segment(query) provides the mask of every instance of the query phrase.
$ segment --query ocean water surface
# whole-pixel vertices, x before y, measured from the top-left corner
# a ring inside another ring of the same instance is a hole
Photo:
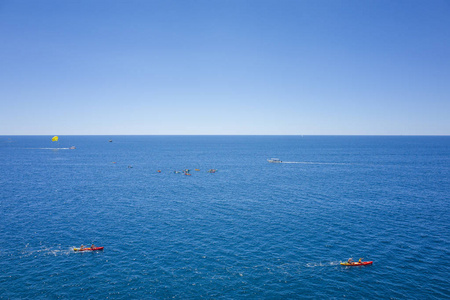
[[[438,299],[450,298],[450,201],[450,137],[335,136],[60,136],[59,142],[51,142],[51,136],[0,136],[0,299],[50,299],[55,298],[126,299],[130,298],[153,299],[315,299],[319,298]],[[345,267],[338,264],[350,257],[372,261],[374,265],[362,267]],[[104,251],[77,253],[71,248],[92,244],[105,247]],[[284,162],[276,165],[266,161],[274,156]],[[173,172],[189,169],[191,176]],[[217,169],[217,173],[208,173],[208,169]]]

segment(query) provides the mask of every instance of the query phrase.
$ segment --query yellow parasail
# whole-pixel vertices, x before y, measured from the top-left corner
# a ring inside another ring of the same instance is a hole
[[[52,139],[52,141],[58,141],[58,136],[54,136]]]

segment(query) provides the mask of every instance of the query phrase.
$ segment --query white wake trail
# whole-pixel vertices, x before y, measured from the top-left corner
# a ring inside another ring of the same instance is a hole
[[[337,163],[333,162],[329,163],[319,162],[294,162],[284,161],[281,163],[290,164],[307,164],[324,165],[348,165],[348,163]]]

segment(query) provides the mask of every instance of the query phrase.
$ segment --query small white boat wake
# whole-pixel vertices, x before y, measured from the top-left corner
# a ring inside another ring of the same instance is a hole
[[[321,162],[294,162],[284,161],[281,163],[286,164],[306,164],[323,165],[348,165],[348,163],[343,163],[327,162],[329,163]]]
[[[43,148],[22,148],[25,149],[42,150],[65,150],[76,149],[74,148],[63,147],[55,148],[45,147]]]
[[[36,148],[36,149],[51,150],[67,150],[71,148]]]
[[[331,262],[320,262],[316,263],[312,262],[313,263],[308,263],[307,262],[306,267],[314,268],[312,267],[322,267],[335,266],[340,265],[340,262],[338,261],[333,261]]]

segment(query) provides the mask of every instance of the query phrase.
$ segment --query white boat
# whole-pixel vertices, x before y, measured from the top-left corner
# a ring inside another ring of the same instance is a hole
[[[276,158],[273,158],[266,160],[270,163],[282,163],[282,161],[280,159]]]

